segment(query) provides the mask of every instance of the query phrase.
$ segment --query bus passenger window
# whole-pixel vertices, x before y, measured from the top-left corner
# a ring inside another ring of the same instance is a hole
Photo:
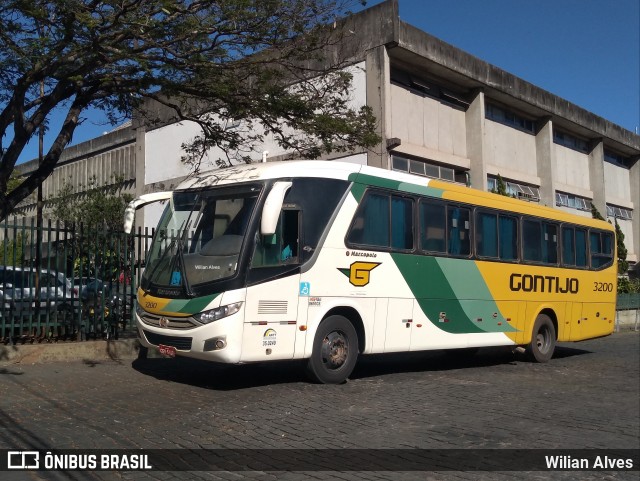
[[[505,216],[499,215],[499,257],[503,260],[518,260],[518,236],[517,221],[515,217]]]
[[[575,235],[575,229],[571,227],[566,227],[562,226],[562,262],[564,266],[575,266],[576,264]]]
[[[541,262],[542,258],[541,248],[542,242],[542,231],[541,222],[529,220],[523,220],[523,257],[525,261]]]
[[[449,254],[459,256],[470,256],[470,213],[469,209],[452,206],[448,206],[448,248]]]
[[[476,233],[476,242],[477,256],[498,258],[497,214],[495,214],[482,212],[478,214],[477,218]]]
[[[389,248],[397,250],[413,250],[413,200],[405,197],[372,192],[368,192],[362,202],[357,211],[347,236],[347,242],[367,246]]]
[[[542,247],[542,262],[550,264],[557,264],[558,260],[557,249],[558,249],[557,232],[557,225],[544,222],[543,224],[544,236]]]
[[[389,246],[389,196],[375,193],[368,193],[359,207],[349,232],[347,239],[349,243],[365,245],[385,247]]]
[[[446,253],[446,209],[445,205],[423,201],[420,205],[420,209],[421,235],[420,234],[421,249],[428,252]]]
[[[586,231],[582,229],[576,229],[575,233],[576,257],[576,267],[588,267],[587,248],[587,238]]]
[[[413,201],[409,199],[395,196],[391,196],[391,245],[392,249],[409,250],[413,249]]]
[[[613,237],[610,233],[595,231],[590,231],[591,266],[595,269],[599,269],[607,266],[611,264],[613,260]]]

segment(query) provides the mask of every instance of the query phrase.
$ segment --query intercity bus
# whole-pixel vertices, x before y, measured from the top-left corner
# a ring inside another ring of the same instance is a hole
[[[359,354],[455,349],[467,352],[484,346],[510,346],[527,352],[532,361],[545,362],[552,358],[557,341],[580,341],[613,333],[617,276],[614,229],[606,222],[573,215],[555,209],[438,180],[347,163],[322,161],[298,161],[252,164],[220,170],[188,179],[174,191],[143,195],[128,205],[124,228],[130,230],[136,208],[157,200],[168,200],[151,245],[137,295],[136,318],[142,349],[156,349],[168,356],[184,356],[225,363],[246,363],[288,359],[306,359],[310,377],[322,383],[343,383],[352,372]]]

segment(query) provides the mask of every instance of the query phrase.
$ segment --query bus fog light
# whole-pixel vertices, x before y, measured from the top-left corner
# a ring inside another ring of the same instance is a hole
[[[225,348],[227,344],[226,340],[226,336],[220,336],[222,337],[217,337],[206,340],[204,343],[203,351],[211,351],[220,350]]]

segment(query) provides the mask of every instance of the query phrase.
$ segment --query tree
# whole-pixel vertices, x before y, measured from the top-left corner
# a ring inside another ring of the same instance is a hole
[[[617,245],[618,267],[618,275],[626,275],[628,271],[629,267],[629,262],[626,260],[628,251],[624,243],[625,236],[620,227],[616,218],[615,221],[616,241]]]
[[[131,194],[120,194],[121,179],[115,178],[113,183],[99,186],[94,176],[86,186],[79,186],[80,193],[74,195],[72,183],[64,183],[55,199],[50,199],[53,219],[59,221],[67,227],[82,223],[91,228],[96,227],[114,231],[122,231],[122,221],[127,204],[134,198]]]
[[[133,197],[129,194],[123,194],[119,192],[123,180],[115,177],[112,184],[99,186],[94,176],[87,185],[79,187],[80,193],[75,193],[71,183],[65,183],[60,190],[57,198],[50,200],[52,218],[60,223],[64,228],[75,230],[75,235],[67,239],[61,248],[74,264],[74,270],[78,275],[93,276],[99,273],[101,278],[109,279],[118,274],[127,260],[121,257],[123,250],[123,243],[129,243],[133,240],[122,233],[122,221],[126,207]],[[131,245],[127,251],[131,253]]]
[[[500,174],[499,173],[497,179],[496,184],[496,188],[491,190],[494,193],[496,193],[500,195],[506,196],[510,196],[506,188],[506,184]]]
[[[134,111],[145,114],[148,122],[157,121],[145,106],[153,100],[173,110],[172,120],[191,120],[199,124],[203,133],[187,146],[185,157],[197,169],[204,152],[214,147],[222,148],[221,163],[247,159],[247,152],[269,134],[283,147],[306,157],[318,157],[321,153],[371,147],[379,142],[371,109],[351,107],[349,95],[352,80],[338,46],[349,32],[340,20],[352,0],[101,0],[0,0],[0,221],[50,175],[88,107],[103,109],[112,122],[131,117]],[[38,168],[9,193],[6,183],[23,149],[42,125],[55,137]],[[61,125],[52,125],[52,113],[65,112]],[[241,129],[227,129],[229,123],[241,123]]]

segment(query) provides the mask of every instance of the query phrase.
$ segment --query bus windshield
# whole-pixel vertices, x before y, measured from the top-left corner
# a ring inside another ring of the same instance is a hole
[[[150,249],[142,282],[143,286],[152,285],[156,287],[184,290],[189,297],[194,296],[193,287],[234,276],[237,270],[239,256],[251,217],[256,207],[261,186],[250,186],[242,189],[221,189],[175,192],[172,197],[163,214]]]

